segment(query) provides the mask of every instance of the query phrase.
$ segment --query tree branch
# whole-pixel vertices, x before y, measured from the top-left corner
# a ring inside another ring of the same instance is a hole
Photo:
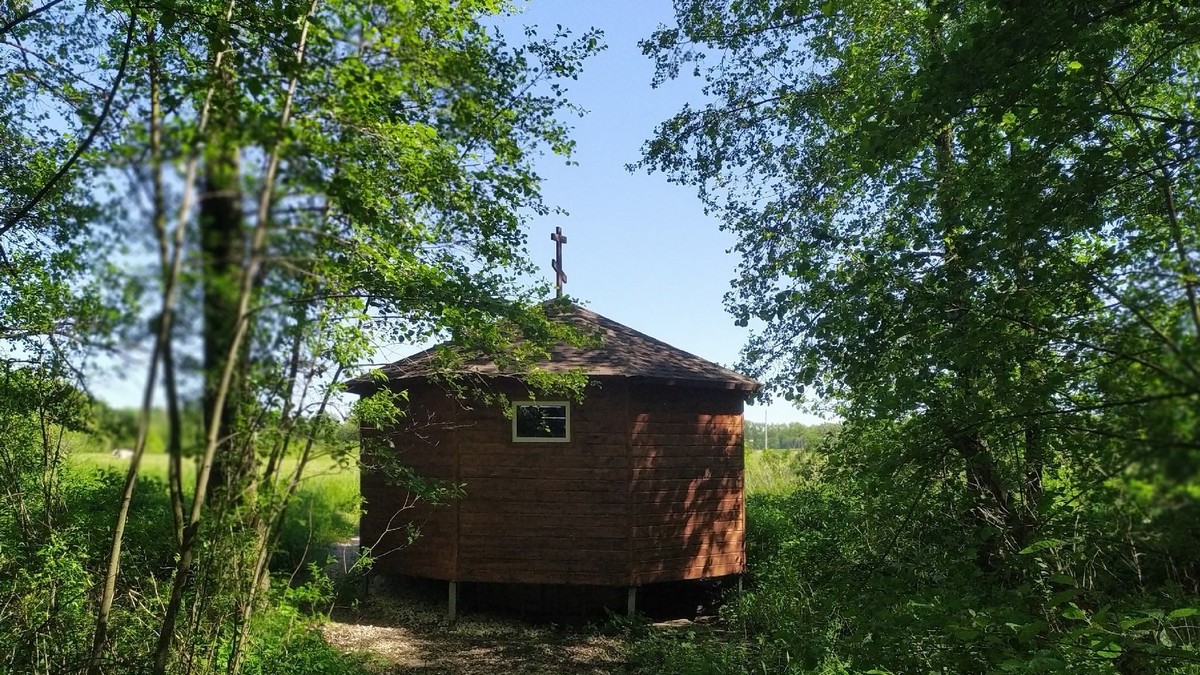
[[[0,27],[0,36],[3,36],[22,23],[31,19],[61,3],[64,0],[52,0],[44,5],[27,11],[12,19]]]
[[[70,157],[41,189],[22,207],[0,227],[0,237],[19,224],[70,170],[82,154],[90,148],[110,115],[115,98],[125,75],[132,44],[136,22],[136,15],[131,13],[129,24],[118,69],[98,119],[83,142],[79,144]]]

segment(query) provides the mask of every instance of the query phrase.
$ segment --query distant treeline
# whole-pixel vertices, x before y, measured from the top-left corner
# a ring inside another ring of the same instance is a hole
[[[803,423],[767,424],[746,420],[745,425],[745,442],[747,449],[757,450],[764,449],[764,441],[768,449],[818,449],[825,440],[837,434],[841,427],[840,423],[825,423],[809,425]]]
[[[85,452],[106,452],[119,448],[133,448],[136,441],[139,410],[127,407],[117,408],[98,400],[92,402],[88,434],[79,438],[85,442],[79,450]],[[180,417],[183,455],[190,455],[203,445],[203,412],[198,401],[185,401],[180,410]],[[151,454],[165,452],[168,429],[167,411],[156,407],[151,410],[147,428],[146,451]],[[337,437],[343,442],[353,444],[357,442],[358,427],[356,422],[336,420],[332,415],[326,415],[327,422],[339,427]],[[312,418],[300,414],[298,429],[301,437],[305,437],[307,425],[312,424]]]

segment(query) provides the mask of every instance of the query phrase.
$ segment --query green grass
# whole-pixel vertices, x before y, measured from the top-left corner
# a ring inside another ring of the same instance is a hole
[[[300,490],[327,492],[337,501],[358,493],[358,471],[354,465],[343,467],[330,457],[321,457],[311,460],[306,466]],[[77,468],[113,469],[123,473],[128,466],[128,460],[117,458],[108,453],[98,452],[83,452],[70,455],[70,462]],[[148,452],[142,457],[140,474],[166,481],[168,472],[168,455]],[[182,467],[183,471],[182,482],[187,492],[194,483],[198,465],[195,459],[185,457]],[[285,458],[280,474],[287,476],[294,470],[297,460],[293,458]]]
[[[322,563],[332,544],[349,539],[357,533],[360,502],[357,466],[352,462],[347,466],[342,466],[328,456],[312,459],[305,468],[299,489],[293,500],[272,565],[277,571],[289,571],[310,562]],[[129,462],[101,452],[72,453],[70,461],[75,471],[83,472],[112,470],[124,474]],[[139,473],[153,485],[162,489],[165,498],[169,456],[161,453],[145,453]],[[182,482],[185,493],[190,494],[194,488],[197,465],[196,460],[184,458]],[[289,476],[296,464],[296,458],[286,458],[281,471],[282,476]]]
[[[755,450],[745,452],[745,483],[747,493],[751,495],[761,494],[784,495],[791,493],[795,488],[808,481],[815,480],[824,462],[824,457],[819,453],[807,450]]]

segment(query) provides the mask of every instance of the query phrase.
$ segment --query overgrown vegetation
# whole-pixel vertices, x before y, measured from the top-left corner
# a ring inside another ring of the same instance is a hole
[[[837,435],[841,424],[831,423],[805,424],[801,423],[771,424],[745,420],[745,445],[749,450],[778,449],[820,450]]]
[[[1200,256],[1200,9],[1185,1],[1001,2],[990,0],[677,0],[677,21],[645,41],[661,80],[692,71],[705,81],[707,100],[664,123],[646,149],[644,166],[697,186],[705,205],[736,237],[742,266],[727,303],[737,322],[754,330],[743,363],[773,394],[835,412],[842,426],[817,445],[802,433],[785,442],[806,450],[751,454],[748,479],[749,589],[727,606],[723,631],[648,635],[633,646],[635,662],[650,673],[847,672],[1200,673]],[[313,470],[384,460],[387,439],[373,438],[362,456],[330,408],[377,341],[416,343],[444,334],[520,369],[572,332],[552,323],[525,284],[524,217],[546,213],[532,159],[541,150],[570,157],[562,87],[600,47],[597,34],[526,34],[515,47],[486,26],[504,2],[53,0],[0,7],[0,513],[0,672],[351,672],[360,665],[331,651],[308,629],[333,592],[311,560],[353,520],[347,488],[304,489]],[[86,389],[92,365],[136,345],[148,356],[143,399],[137,413],[97,410]],[[404,394],[383,388],[355,408],[352,426],[404,424]],[[74,453],[74,439],[95,450],[131,449],[116,472]],[[437,492],[401,466],[388,476]],[[551,387],[554,379],[532,370],[528,381]]]
[[[768,450],[764,451],[748,450],[745,457],[745,488],[748,495],[788,495],[800,485],[811,480],[820,473],[826,462],[825,454],[812,451],[792,450]]]
[[[1018,672],[1107,673],[1200,672],[1200,610],[1187,565],[1197,554],[1195,541],[1164,538],[1147,545],[1148,535],[1174,531],[1189,537],[1198,514],[1195,495],[1177,495],[1125,477],[1115,477],[1099,488],[1086,489],[1066,474],[1050,479],[1049,486],[1066,494],[1092,493],[1085,506],[1060,505],[1069,520],[1060,517],[1046,538],[1018,553],[1002,583],[980,572],[975,557],[976,542],[963,536],[962,493],[938,484],[925,491],[926,508],[913,508],[910,490],[893,484],[881,491],[879,477],[853,459],[857,451],[840,449],[825,466],[804,461],[805,471],[787,472],[797,459],[752,455],[748,465],[747,538],[749,574],[745,593],[730,595],[722,613],[725,631],[645,632],[633,643],[631,658],[640,672],[701,673]],[[1123,527],[1116,532],[1107,531],[1113,522]],[[791,474],[791,486],[779,478]]]
[[[1197,83],[1200,79],[1200,15],[1193,3],[1135,1],[1005,3],[976,0],[911,1],[676,2],[677,25],[663,28],[642,45],[664,79],[694,71],[713,98],[668,120],[646,148],[645,165],[698,187],[703,201],[737,237],[742,263],[727,304],[738,322],[754,329],[743,362],[773,393],[835,411],[843,424],[818,476],[789,494],[758,495],[747,503],[752,587],[725,617],[739,630],[689,641],[652,636],[638,650],[654,672],[925,672],[1200,673],[1200,343]]]
[[[580,337],[547,319],[543,289],[527,285],[522,221],[545,212],[532,159],[542,153],[571,156],[563,81],[576,77],[585,59],[601,49],[598,33],[503,36],[489,26],[509,6],[485,0],[440,3],[346,0],[171,0],[164,2],[53,0],[0,6],[0,486],[0,672],[195,673],[282,669],[338,673],[345,664],[297,625],[300,609],[318,615],[329,593],[316,574],[292,572],[323,553],[356,519],[357,501],[330,481],[312,491],[313,475],[364,460],[350,426],[404,424],[405,398],[386,389],[338,415],[340,396],[379,344],[414,344],[449,335],[516,368],[526,367],[554,341]],[[145,362],[141,403],[134,412],[96,408],[87,387],[99,364]],[[99,463],[73,451],[125,449],[116,471],[88,469]],[[295,605],[296,582],[319,594]],[[397,483],[416,477],[397,469]]]
[[[324,454],[309,465],[292,507],[283,523],[278,542],[273,553],[271,568],[282,575],[304,570],[307,564],[323,562],[334,544],[348,540],[356,534],[361,503],[358,486],[357,466],[352,455],[339,462]],[[134,506],[140,509],[149,509],[160,516],[159,529],[152,534],[158,537],[169,534],[170,514],[167,489],[168,455],[148,453],[144,456],[136,496],[142,502]],[[91,504],[93,511],[102,512],[115,506],[119,492],[115,488],[128,465],[128,460],[115,457],[108,453],[84,453],[68,455],[68,463],[74,475],[82,479],[100,481],[107,486],[109,504]],[[196,472],[195,461],[183,462],[183,485],[194,485]],[[297,458],[286,458],[283,470],[294,470]]]
[[[35,379],[16,373],[7,383],[11,392],[24,380],[25,399],[9,399],[4,433],[0,435],[0,463],[16,481],[6,482],[5,503],[13,507],[0,510],[0,596],[6,599],[0,614],[0,661],[7,672],[68,672],[78,669],[94,625],[93,596],[112,537],[129,459],[76,451],[96,439],[94,408],[74,389],[60,385],[40,390]],[[325,564],[332,546],[356,533],[359,504],[356,469],[325,459],[316,460],[283,525],[269,570],[285,582],[273,588],[260,616],[256,616],[247,665],[251,672],[276,672],[280,663],[299,673],[354,672],[351,662],[327,646],[312,626],[333,607],[334,587],[319,567]],[[153,635],[143,622],[163,607],[162,585],[173,566],[174,517],[167,484],[168,458],[165,454],[147,455],[129,511],[139,516],[129,520],[123,535],[123,567],[132,610],[122,616],[141,620],[122,626],[111,638],[127,650],[150,649]],[[127,671],[139,669],[142,664],[115,657],[106,667]],[[227,638],[211,645],[217,654],[228,654],[236,647]],[[195,485],[194,461],[185,462],[184,484]],[[31,405],[22,422],[17,405]]]

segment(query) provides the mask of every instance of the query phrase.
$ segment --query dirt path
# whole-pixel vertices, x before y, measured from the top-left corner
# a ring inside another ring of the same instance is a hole
[[[445,605],[437,598],[394,584],[375,584],[366,603],[336,614],[333,621],[322,629],[326,640],[341,651],[363,654],[372,670],[381,675],[507,675],[511,673],[581,675],[616,675],[624,672],[621,639],[606,635],[594,627],[562,627],[478,614],[467,614],[451,625],[444,618]]]

